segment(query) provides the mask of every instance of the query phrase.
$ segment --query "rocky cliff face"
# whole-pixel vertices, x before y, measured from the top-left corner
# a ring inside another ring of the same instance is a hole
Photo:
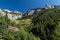
[[[35,9],[30,9],[26,11],[23,15],[25,17],[29,17],[30,16],[31,17],[39,15],[37,14],[43,9],[39,8],[33,8]]]
[[[52,5],[48,4],[47,3],[45,9],[51,9],[56,8]]]
[[[0,9],[0,16],[5,16],[7,14],[4,12],[2,11],[4,10]]]
[[[23,15],[26,17],[27,16],[33,16],[31,15],[36,16],[39,14],[37,13],[41,13],[41,11],[48,10],[52,11],[51,10],[53,9],[60,8],[60,6],[53,5],[47,4],[46,3],[45,8],[36,8],[27,10]]]
[[[17,11],[11,11],[7,9],[0,9],[0,18],[2,16],[6,16],[7,13],[8,18],[11,20],[21,19],[22,17],[22,13]]]

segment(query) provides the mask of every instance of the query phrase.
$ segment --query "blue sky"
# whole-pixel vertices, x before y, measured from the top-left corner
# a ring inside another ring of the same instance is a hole
[[[12,10],[16,10],[22,12],[26,11],[27,9],[34,8],[38,8],[45,7],[45,3],[46,5],[47,3],[53,5],[60,5],[60,0],[0,0],[0,8]]]

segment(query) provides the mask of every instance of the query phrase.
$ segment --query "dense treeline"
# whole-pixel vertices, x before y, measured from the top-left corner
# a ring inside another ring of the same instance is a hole
[[[35,35],[40,37],[41,39],[42,40],[60,40],[60,31],[59,33],[60,29],[60,9],[51,9],[53,10],[48,10],[42,11],[42,13],[39,12],[38,14],[39,14],[36,18],[35,16],[32,20],[34,21],[32,21],[34,25],[34,28],[33,27],[31,32],[33,32]],[[34,33],[33,30],[34,30],[36,31]],[[36,32],[38,33],[35,33]]]

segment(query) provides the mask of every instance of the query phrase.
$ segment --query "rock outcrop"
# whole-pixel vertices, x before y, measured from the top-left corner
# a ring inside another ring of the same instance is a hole
[[[17,11],[11,11],[7,9],[0,9],[0,18],[2,16],[6,16],[7,13],[8,18],[11,20],[21,19],[22,17],[22,13]]]

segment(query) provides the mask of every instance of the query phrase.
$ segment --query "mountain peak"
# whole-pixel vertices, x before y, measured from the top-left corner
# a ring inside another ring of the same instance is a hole
[[[6,16],[7,13],[7,17],[11,20],[13,21],[14,20],[23,18],[22,17],[22,13],[18,11],[11,11],[7,9],[0,9],[0,17],[3,16],[3,17]],[[14,15],[14,13],[15,13],[15,14]]]
[[[15,10],[15,11],[12,12],[16,13],[21,13],[19,11]]]
[[[56,8],[52,5],[48,4],[47,3],[45,9],[51,9]]]
[[[3,10],[9,12],[13,12],[7,9],[3,9]]]

